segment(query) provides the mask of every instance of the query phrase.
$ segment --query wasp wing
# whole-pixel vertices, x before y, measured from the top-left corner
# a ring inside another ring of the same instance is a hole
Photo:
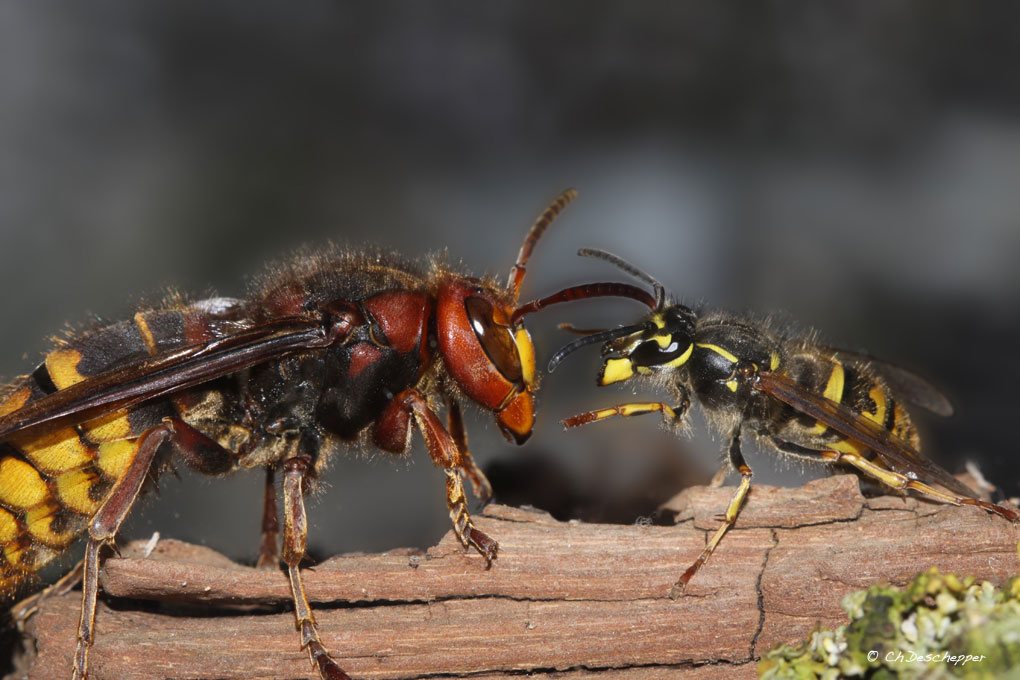
[[[825,353],[831,353],[838,361],[870,367],[883,378],[896,395],[915,405],[923,408],[939,416],[946,417],[953,415],[953,406],[945,395],[920,375],[899,365],[874,357],[868,354],[838,348],[820,347]]]
[[[792,379],[774,372],[762,372],[757,375],[754,387],[824,424],[848,438],[866,446],[874,452],[895,471],[924,482],[937,484],[958,495],[975,498],[975,492],[962,483],[941,467],[924,458],[911,446],[878,424],[846,407],[812,392]]]
[[[139,359],[109,370],[28,403],[19,409],[0,418],[0,440],[27,429],[62,421],[83,422],[120,408],[124,408],[214,379],[298,351],[322,347],[335,340],[319,320],[291,317],[271,321],[207,342]]]

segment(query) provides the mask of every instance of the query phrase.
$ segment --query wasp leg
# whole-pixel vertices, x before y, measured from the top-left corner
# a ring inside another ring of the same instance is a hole
[[[405,451],[409,444],[412,417],[423,438],[433,462],[444,470],[446,478],[447,503],[454,532],[463,546],[474,548],[485,558],[487,570],[497,556],[498,544],[493,539],[473,526],[467,505],[462,478],[465,463],[459,446],[430,407],[424,395],[417,389],[411,388],[398,393],[377,420],[373,434],[374,442],[383,450],[399,452]]]
[[[565,428],[575,427],[615,416],[623,416],[627,417],[654,412],[658,412],[662,414],[664,421],[671,424],[680,421],[684,416],[690,404],[688,399],[684,399],[682,403],[675,408],[661,402],[641,402],[622,404],[579,414],[561,421]]]
[[[299,564],[305,556],[307,533],[307,518],[303,501],[304,481],[312,472],[313,467],[311,459],[306,456],[298,456],[284,462],[284,520],[283,559],[288,568],[288,574],[295,606],[296,626],[301,635],[301,647],[308,651],[311,662],[323,680],[350,680],[349,676],[336,664],[320,641],[312,612],[303,587]]]
[[[41,591],[22,600],[10,609],[10,617],[20,632],[24,623],[36,612],[43,602],[51,597],[65,594],[78,585],[82,580],[83,576],[84,560],[80,560],[74,568],[55,582]]]
[[[726,479],[732,468],[730,461],[727,461],[722,464],[717,472],[713,476],[708,484],[709,488],[717,488],[723,486]]]
[[[723,517],[723,524],[716,532],[706,547],[691,566],[687,569],[670,590],[669,597],[674,600],[678,599],[684,592],[686,587],[694,576],[711,555],[728,529],[734,524],[744,500],[750,488],[752,476],[752,471],[743,459],[740,446],[740,435],[741,427],[739,424],[731,436],[728,448],[729,464],[741,474],[741,481]]]
[[[141,434],[136,455],[120,480],[116,483],[108,497],[89,524],[89,534],[84,561],[82,606],[71,680],[83,680],[87,677],[88,653],[93,641],[99,570],[99,554],[102,546],[112,541],[133,504],[147,476],[153,460],[159,448],[176,434],[173,422],[165,422]]]
[[[459,403],[452,399],[447,399],[447,427],[456,444],[461,456],[462,472],[470,479],[475,496],[479,498],[484,505],[492,498],[492,488],[490,482],[476,463],[470,453],[467,442],[467,436]]]
[[[912,489],[923,495],[954,505],[971,505],[999,515],[1014,523],[1020,521],[1020,516],[1007,508],[976,498],[960,496],[942,491],[925,483],[881,466],[856,453],[846,453],[830,450],[820,450],[817,455],[828,462],[846,462],[893,489]]]
[[[113,542],[120,527],[134,503],[143,484],[148,476],[153,460],[160,447],[167,443],[173,444],[176,452],[190,466],[201,472],[216,474],[231,469],[235,461],[233,454],[179,419],[167,419],[162,423],[146,431],[139,437],[135,457],[89,524],[89,537],[83,562],[83,596],[77,643],[72,672],[72,680],[84,680],[87,676],[88,653],[94,639],[95,610],[97,601],[100,551],[103,546]]]
[[[278,512],[276,500],[275,474],[273,469],[267,467],[264,491],[264,502],[262,524],[262,538],[256,568],[274,570],[278,568],[280,559],[278,545],[279,529]]]

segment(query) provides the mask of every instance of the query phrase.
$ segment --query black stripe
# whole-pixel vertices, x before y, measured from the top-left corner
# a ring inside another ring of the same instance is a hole
[[[896,419],[895,415],[896,411],[896,403],[891,394],[887,391],[883,390],[886,394],[886,412],[883,425],[888,431],[893,432],[894,430]]]
[[[51,376],[45,362],[39,364],[29,377],[34,381],[37,388],[44,394],[52,394],[59,390],[52,380]]]

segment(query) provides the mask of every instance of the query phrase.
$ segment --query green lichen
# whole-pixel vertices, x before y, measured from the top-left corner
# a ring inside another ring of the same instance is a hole
[[[962,580],[951,574],[944,575],[933,568],[917,576],[904,590],[883,584],[847,595],[841,602],[851,621],[835,630],[817,630],[801,645],[781,645],[767,653],[758,666],[759,677],[764,679],[829,680],[844,678],[936,680],[954,678],[983,679],[1020,678],[1020,577],[1014,577],[999,591],[987,582],[975,583],[971,577]]]

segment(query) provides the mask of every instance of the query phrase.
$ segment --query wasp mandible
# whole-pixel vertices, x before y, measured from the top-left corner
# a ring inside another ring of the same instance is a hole
[[[577,192],[569,189],[557,198],[531,227],[505,285],[465,274],[435,262],[415,263],[393,256],[333,248],[270,268],[245,299],[217,298],[188,302],[176,297],[160,308],[139,310],[132,319],[63,338],[34,371],[3,388],[0,405],[0,589],[7,595],[87,531],[81,616],[71,676],[79,680],[88,676],[88,653],[93,640],[101,547],[111,543],[147,479],[177,459],[203,473],[220,475],[242,468],[265,468],[266,484],[259,565],[276,569],[282,557],[291,584],[301,645],[324,680],[350,680],[321,643],[302,583],[300,564],[305,555],[307,524],[303,498],[336,451],[354,443],[398,454],[407,452],[414,428],[421,433],[432,461],[446,472],[446,500],[456,537],[482,555],[488,569],[497,555],[498,543],[472,525],[463,484],[465,476],[484,500],[491,495],[491,486],[469,453],[459,406],[466,400],[492,413],[503,435],[520,444],[531,435],[535,417],[535,358],[531,337],[514,314],[529,258],[541,234]],[[274,476],[283,474],[283,552],[278,551],[278,520]],[[446,406],[446,426],[436,413]]]
[[[784,456],[831,465],[845,464],[893,489],[913,491],[942,502],[980,507],[1016,523],[1019,517],[1014,510],[979,499],[974,492],[942,468],[921,456],[919,436],[902,402],[906,401],[946,417],[953,409],[944,396],[914,373],[863,354],[832,348],[775,328],[770,324],[719,312],[698,312],[669,297],[660,282],[614,254],[586,247],[577,254],[604,260],[650,286],[653,291],[623,283],[594,283],[571,287],[521,306],[516,313],[518,317],[553,304],[603,296],[629,297],[649,306],[649,313],[635,324],[599,331],[578,331],[583,336],[561,348],[549,361],[549,373],[567,356],[586,345],[603,343],[598,385],[642,381],[671,395],[674,403],[654,402],[628,403],[576,415],[563,421],[568,428],[615,417],[658,412],[669,426],[681,428],[693,400],[700,404],[712,428],[726,438],[727,465],[741,474],[741,481],[723,517],[723,522],[694,563],[676,581],[669,596],[677,599],[735,521],[751,485],[752,473],[740,450],[743,433],[751,434],[762,448]]]

